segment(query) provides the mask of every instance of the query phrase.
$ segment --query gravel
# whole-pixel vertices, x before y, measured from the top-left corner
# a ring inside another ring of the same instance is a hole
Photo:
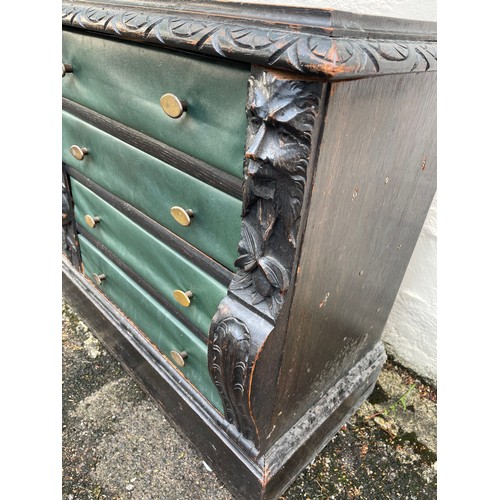
[[[63,302],[62,314],[63,368],[63,464],[62,487],[63,498],[68,500],[93,499],[173,499],[200,499],[229,500],[233,498],[195,450],[165,417],[154,403],[125,372],[93,335],[72,308]],[[436,390],[407,370],[390,361],[384,367],[374,392],[369,399],[286,491],[281,500],[308,499],[362,500],[395,499],[436,499],[437,464],[436,459]]]

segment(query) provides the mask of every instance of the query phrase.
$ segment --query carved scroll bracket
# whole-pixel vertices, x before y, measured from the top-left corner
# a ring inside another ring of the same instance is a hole
[[[223,401],[227,420],[235,425],[245,438],[258,444],[258,431],[252,418],[250,395],[252,371],[260,348],[271,331],[283,306],[290,285],[292,269],[296,255],[299,226],[302,211],[313,133],[319,111],[323,83],[288,79],[266,70],[254,67],[250,78],[247,105],[248,126],[244,170],[242,229],[238,251],[240,255],[235,264],[239,269],[229,287],[228,297],[222,302],[212,322],[209,337],[209,368]]]

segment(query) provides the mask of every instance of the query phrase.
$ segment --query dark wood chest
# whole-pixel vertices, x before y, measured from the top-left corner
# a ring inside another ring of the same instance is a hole
[[[436,42],[435,24],[356,15],[331,10],[258,6],[212,1],[165,3],[152,1],[102,2],[63,2],[63,291],[104,343],[198,449],[238,498],[276,498],[370,394],[386,356],[380,337],[436,189]]]

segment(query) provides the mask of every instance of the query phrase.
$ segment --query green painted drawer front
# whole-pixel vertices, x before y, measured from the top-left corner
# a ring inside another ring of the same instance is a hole
[[[77,222],[84,227],[122,261],[126,264],[170,302],[199,328],[208,335],[211,320],[220,302],[226,294],[228,289],[183,257],[175,252],[74,179],[70,179],[75,207],[75,217]],[[190,307],[183,307],[175,301],[172,294],[175,289],[192,292],[193,296]],[[98,216],[101,221],[92,229],[85,223],[85,215]]]
[[[90,277],[94,274],[105,274],[106,278],[100,287],[101,291],[133,322],[168,359],[172,361],[170,353],[173,349],[179,352],[186,351],[188,355],[184,367],[179,367],[173,363],[186,377],[218,410],[222,412],[222,405],[217,390],[210,377],[207,366],[207,346],[197,338],[190,334],[184,326],[166,311],[151,297],[83,237],[79,238],[85,274]]]
[[[90,125],[68,113],[63,112],[63,161],[172,231],[229,269],[235,271],[234,262],[238,256],[237,249],[240,233],[242,202],[194,178]],[[171,206],[180,206],[186,209],[192,209],[195,215],[190,225],[185,227],[177,223],[170,214]],[[89,150],[83,161],[76,160],[68,150],[74,143]]]
[[[245,111],[247,84],[250,68],[245,65],[210,59],[178,52],[152,48],[143,45],[69,32],[63,32],[63,62],[72,64],[74,72],[63,77],[63,95],[68,98],[234,175],[243,177],[243,163],[247,121]],[[187,101],[188,110],[180,119],[173,119],[166,115],[160,105],[160,98],[166,93],[173,93],[180,99]]]

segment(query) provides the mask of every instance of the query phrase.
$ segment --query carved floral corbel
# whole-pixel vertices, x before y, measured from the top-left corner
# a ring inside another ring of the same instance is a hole
[[[222,399],[227,420],[235,425],[244,438],[257,443],[257,435],[250,408],[249,389],[254,360],[263,339],[257,337],[245,318],[256,313],[272,325],[276,322],[290,285],[292,269],[295,257],[313,133],[321,99],[322,83],[314,81],[299,81],[259,68],[254,68],[249,83],[247,106],[248,125],[244,169],[242,228],[238,251],[240,255],[235,264],[239,269],[229,287],[228,297],[222,302],[212,322],[209,337],[209,368]]]

